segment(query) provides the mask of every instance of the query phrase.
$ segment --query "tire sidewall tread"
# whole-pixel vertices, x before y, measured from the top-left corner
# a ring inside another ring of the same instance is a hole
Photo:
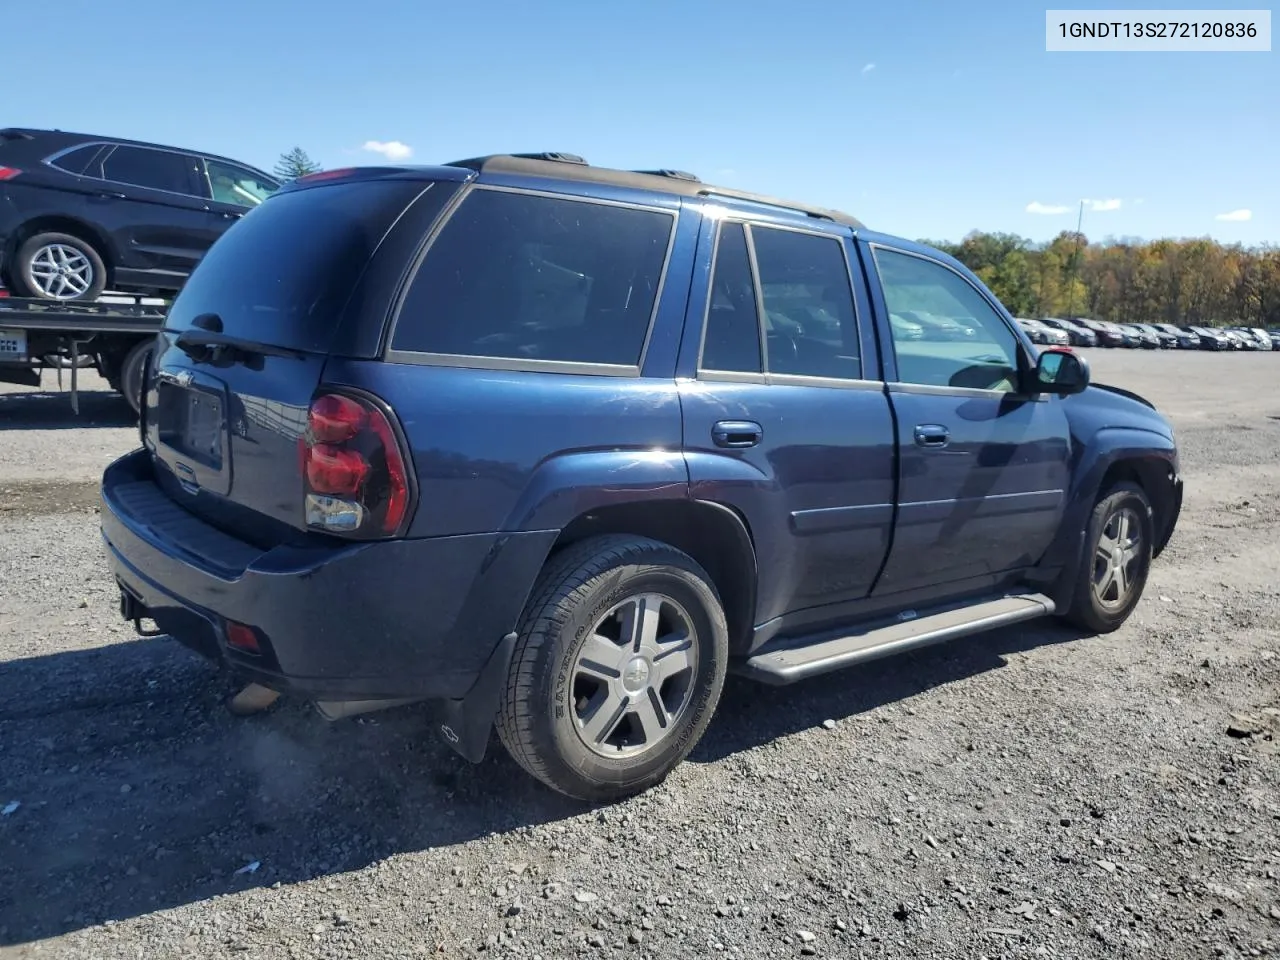
[[[1153,534],[1155,529],[1153,508],[1144,491],[1138,485],[1126,481],[1109,488],[1094,506],[1086,531],[1085,554],[1078,577],[1072,604],[1065,618],[1077,626],[1095,633],[1108,633],[1117,629],[1128,619],[1144,594],[1152,563]],[[1104,610],[1098,603],[1094,594],[1092,581],[1097,542],[1107,519],[1128,500],[1136,507],[1142,527],[1142,553],[1139,580],[1127,603],[1119,610]]]
[[[534,590],[522,621],[496,726],[503,745],[522,768],[557,791],[579,799],[594,801],[616,799],[644,790],[663,779],[692,750],[707,728],[723,687],[728,661],[728,632],[720,600],[708,575],[692,558],[670,546],[648,538],[610,534],[571,545],[550,561]],[[586,633],[608,610],[632,595],[654,588],[685,595],[673,596],[692,618],[700,646],[694,700],[680,719],[680,729],[649,754],[616,765],[588,750],[575,733],[568,700],[573,660]]]

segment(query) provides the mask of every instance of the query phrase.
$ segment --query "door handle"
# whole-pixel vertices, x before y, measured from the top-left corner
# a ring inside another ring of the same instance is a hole
[[[917,445],[924,447],[945,447],[949,441],[949,431],[945,426],[937,424],[923,424],[915,426],[914,433],[914,438]]]
[[[757,445],[763,438],[763,431],[760,424],[749,421],[719,421],[712,427],[712,437],[715,444],[720,447],[727,448],[747,448]]]
[[[121,192],[100,191],[97,195],[99,198],[108,199],[127,199],[127,195]]]
[[[224,212],[221,216],[225,219],[240,219],[244,214],[237,212]]]

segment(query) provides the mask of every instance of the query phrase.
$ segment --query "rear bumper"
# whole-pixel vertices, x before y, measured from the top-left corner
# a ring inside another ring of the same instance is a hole
[[[103,477],[101,523],[109,565],[122,590],[122,613],[152,618],[159,629],[203,655],[224,662],[239,675],[280,691],[316,699],[456,699],[468,694],[501,641],[515,626],[533,583],[556,536],[556,531],[351,543],[301,536],[298,542],[264,551],[226,534],[173,503],[154,482],[147,455],[141,449],[109,465]],[[227,645],[227,621],[254,627],[261,650],[256,656]]]

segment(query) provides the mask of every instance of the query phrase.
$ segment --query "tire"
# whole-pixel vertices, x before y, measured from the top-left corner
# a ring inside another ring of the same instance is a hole
[[[13,285],[19,296],[66,302],[96,299],[105,289],[107,271],[102,257],[94,247],[79,237],[65,233],[43,232],[31,236],[19,246],[11,269]],[[61,278],[49,278],[47,270],[62,267],[68,270]]]
[[[145,339],[132,347],[125,357],[120,367],[116,383],[111,384],[124,396],[136,416],[140,413],[142,398],[142,386],[143,372],[147,357],[153,352],[155,345],[153,339]]]
[[[1094,633],[1108,633],[1117,629],[1126,621],[1141,598],[1151,565],[1154,524],[1152,507],[1143,489],[1126,481],[1109,490],[1095,505],[1086,533],[1085,558],[1078,576],[1071,607],[1064,616],[1066,620],[1076,626]],[[1106,542],[1116,538],[1121,517],[1126,518],[1130,529],[1122,536],[1122,543],[1131,540],[1136,527],[1138,540],[1129,551],[1113,552],[1105,559],[1099,554],[1106,549]],[[1125,587],[1121,590],[1119,581],[1111,575],[1118,558],[1121,562]]]
[[[616,800],[637,794],[662,781],[687,756],[706,731],[724,685],[728,659],[728,632],[720,599],[708,575],[691,557],[657,540],[612,534],[571,545],[548,562],[523,616],[496,725],[502,743],[520,767],[555,790],[573,798],[595,802]],[[640,631],[640,644],[620,642],[634,620],[653,627]],[[683,630],[689,642],[666,641]]]

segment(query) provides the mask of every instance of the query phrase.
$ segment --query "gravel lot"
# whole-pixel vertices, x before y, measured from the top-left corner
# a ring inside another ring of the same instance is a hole
[[[692,957],[1242,957],[1280,954],[1280,773],[1277,768],[1280,583],[1280,356],[1092,351],[1095,378],[1147,394],[1174,420],[1188,489],[1181,524],[1131,622],[1108,638],[1083,637],[1051,623],[1016,627],[777,691],[732,680],[706,740],[665,785],[627,803],[595,810],[558,797],[522,775],[495,742],[485,763],[473,768],[435,743],[414,707],[330,724],[296,703],[241,721],[221,707],[231,688],[212,668],[165,639],[136,639],[119,621],[97,534],[96,481],[104,464],[136,438],[122,400],[90,393],[74,419],[63,397],[33,397],[0,385],[0,938],[0,957]]]

